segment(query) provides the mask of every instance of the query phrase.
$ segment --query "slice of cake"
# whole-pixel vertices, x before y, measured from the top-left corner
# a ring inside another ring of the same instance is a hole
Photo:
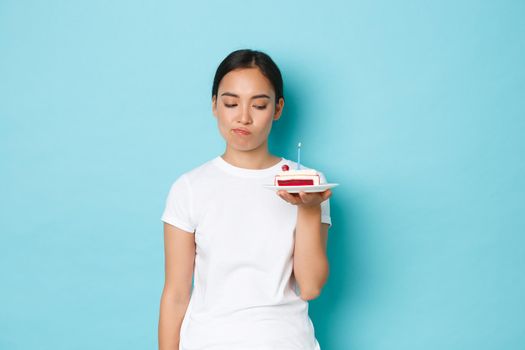
[[[314,186],[320,184],[320,177],[316,170],[310,169],[290,170],[288,165],[282,165],[282,171],[277,174],[274,179],[274,185],[279,186],[306,186],[310,185]]]

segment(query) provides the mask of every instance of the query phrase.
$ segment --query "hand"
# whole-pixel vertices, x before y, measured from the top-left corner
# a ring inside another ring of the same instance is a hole
[[[297,193],[292,194],[284,190],[277,191],[277,195],[278,195],[284,200],[291,204],[300,206],[309,207],[313,207],[319,205],[330,197],[332,193],[330,189],[328,189],[323,192],[306,193],[302,191],[297,194]]]

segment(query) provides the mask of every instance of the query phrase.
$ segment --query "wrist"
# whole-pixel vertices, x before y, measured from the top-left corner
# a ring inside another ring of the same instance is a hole
[[[312,215],[318,214],[321,215],[321,206],[320,204],[312,205],[308,205],[302,204],[304,205],[298,205],[298,211],[301,213]]]

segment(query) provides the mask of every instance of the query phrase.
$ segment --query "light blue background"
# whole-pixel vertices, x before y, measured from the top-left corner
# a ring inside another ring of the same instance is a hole
[[[323,350],[356,349],[360,350],[525,349],[525,179],[525,3],[521,1],[256,1],[5,1],[0,1],[0,277],[0,349],[154,349],[157,345],[158,307],[164,278],[162,225],[160,218],[169,186],[178,175],[221,153],[224,147],[210,110],[210,89],[216,66],[231,50],[247,47],[267,51],[280,66],[284,76],[286,103],[283,119],[277,122],[271,139],[273,151],[295,160],[295,142],[303,142],[303,163],[324,171],[330,181],[341,183],[332,200],[333,227],[329,238],[330,278],[320,298],[310,303],[311,315]]]

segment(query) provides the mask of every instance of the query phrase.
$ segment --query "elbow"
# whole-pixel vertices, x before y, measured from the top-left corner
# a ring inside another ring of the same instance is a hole
[[[302,300],[307,301],[315,299],[321,294],[321,290],[320,288],[317,288],[313,289],[309,289],[301,290],[300,296]]]
[[[326,282],[328,278],[328,268],[325,275],[322,280],[314,283],[313,281],[305,282],[298,282],[299,289],[300,293],[300,298],[306,301],[315,299],[319,297]]]

